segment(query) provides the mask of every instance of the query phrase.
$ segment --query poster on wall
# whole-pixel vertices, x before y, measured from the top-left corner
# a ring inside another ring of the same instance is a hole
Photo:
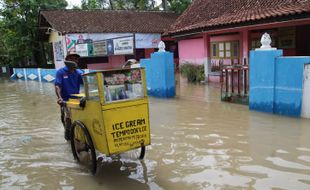
[[[55,57],[56,61],[63,61],[64,59],[64,53],[62,41],[57,41],[59,42],[55,42],[54,45]]]
[[[88,56],[88,44],[86,43],[84,44],[76,44],[75,47],[76,53],[80,55],[81,57],[86,56]]]
[[[7,72],[6,67],[2,67],[2,73],[6,73]]]
[[[124,34],[70,34],[66,35],[66,45],[68,53],[78,53],[81,57],[88,56],[100,56],[115,55],[119,55],[134,54],[134,38],[132,35],[130,36],[124,36],[125,32]],[[158,38],[159,37],[153,34],[147,39],[153,39],[152,41],[146,42],[150,45],[145,45],[144,44],[145,48],[155,46],[158,40],[153,38]],[[114,36],[116,38],[110,38]],[[139,35],[142,36],[144,35]]]
[[[107,41],[105,40],[103,41],[101,41],[93,42],[93,55],[96,56],[104,56],[108,54],[107,49]]]
[[[66,42],[67,52],[74,53],[78,53],[76,49],[76,47],[81,48],[85,48],[84,45],[80,46],[77,44],[86,44],[93,41],[90,39],[89,39],[87,34],[70,34],[66,35]],[[83,56],[85,55],[85,51],[84,54],[79,56]]]
[[[114,40],[111,39],[107,40],[107,51],[108,55],[114,55],[114,50],[113,41]]]
[[[159,34],[146,34],[139,33],[135,34],[135,44],[136,48],[157,48],[159,43],[161,40],[161,35]]]
[[[133,48],[134,50],[133,43],[133,37],[125,37],[127,38],[123,38],[113,39],[114,53],[114,55],[131,54],[133,54]]]

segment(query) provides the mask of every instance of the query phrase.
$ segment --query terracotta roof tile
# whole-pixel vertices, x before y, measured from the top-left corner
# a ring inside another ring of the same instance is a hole
[[[47,24],[48,24],[55,29],[63,33],[126,33],[126,32],[130,33],[134,32],[141,33],[162,33],[172,25],[179,15],[171,12],[147,11],[116,10],[50,10],[48,11],[41,11],[40,14],[41,19],[39,20],[45,19],[46,23],[42,22],[38,24],[42,27]]]
[[[175,22],[166,33],[172,35],[172,34],[181,33],[191,32],[193,30],[202,29],[206,29],[222,25],[235,24],[250,22],[254,22],[259,20],[280,17],[297,14],[310,13],[310,0],[194,0],[193,2],[179,18]]]

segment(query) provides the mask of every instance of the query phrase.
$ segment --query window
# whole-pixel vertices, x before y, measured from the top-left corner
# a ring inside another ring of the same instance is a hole
[[[279,38],[278,36],[279,42],[278,44],[279,48],[287,49],[292,48],[296,48],[296,42],[295,44],[296,34],[296,29],[293,27],[290,27],[286,28],[279,28],[278,31]]]
[[[211,53],[212,57],[218,57],[218,44],[216,43],[211,43]]]
[[[229,42],[225,42],[225,57],[231,57],[231,43]]]
[[[224,52],[225,54],[225,50],[224,43],[220,42],[222,43],[219,43],[219,56],[220,58],[224,58],[225,56]]]
[[[240,52],[239,46],[239,42],[232,42],[232,57],[234,58],[238,58],[239,56],[239,50]]]
[[[239,51],[240,53],[239,46],[239,41],[232,41],[230,42],[217,42],[211,43],[211,57],[214,58],[219,59],[224,58],[222,59],[229,58],[238,58],[239,56]]]

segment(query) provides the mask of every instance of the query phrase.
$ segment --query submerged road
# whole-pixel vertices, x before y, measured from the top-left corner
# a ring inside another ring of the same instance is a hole
[[[247,106],[219,102],[219,89],[211,86],[197,85],[178,85],[178,97],[174,99],[160,99],[150,98],[150,112],[152,145],[147,147],[146,158],[142,161],[135,159],[135,152],[129,152],[115,158],[108,158],[104,157],[97,170],[97,175],[93,176],[73,159],[70,144],[63,139],[63,128],[59,118],[59,108],[56,101],[52,84],[29,81],[0,81],[0,190],[17,189],[58,189],[69,190],[74,189],[145,190],[149,189],[156,190],[245,189],[290,189],[306,190],[310,189],[310,120],[284,117],[249,111]]]

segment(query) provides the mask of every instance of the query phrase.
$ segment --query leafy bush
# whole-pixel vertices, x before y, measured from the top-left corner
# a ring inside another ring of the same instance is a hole
[[[180,71],[183,76],[187,77],[189,83],[190,82],[197,82],[204,81],[205,79],[204,71],[204,67],[203,65],[199,65],[188,63],[189,64],[184,64],[180,66]]]

